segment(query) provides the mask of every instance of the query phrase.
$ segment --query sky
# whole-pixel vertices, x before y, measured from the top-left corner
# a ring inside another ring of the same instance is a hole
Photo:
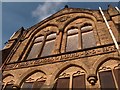
[[[113,6],[118,6],[118,2],[2,2],[2,48],[3,48],[5,44],[3,43],[6,43],[12,35],[12,34],[18,30],[22,27],[24,27],[26,29],[36,24],[42,20],[48,17],[58,11],[64,8],[65,5],[68,5],[69,7],[78,8],[95,9],[98,9],[99,6],[103,8],[101,9],[107,9],[109,4],[111,4]],[[1,3],[0,6],[1,8]]]

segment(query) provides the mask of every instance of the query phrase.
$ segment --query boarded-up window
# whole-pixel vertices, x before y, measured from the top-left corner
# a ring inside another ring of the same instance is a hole
[[[45,42],[45,46],[44,44],[43,50],[41,56],[46,56],[51,55],[53,50],[54,50],[55,41],[56,37],[56,33],[54,33],[49,35],[48,34],[46,41]]]
[[[114,88],[115,88],[115,85],[113,77],[111,70],[107,71],[101,72],[99,72],[100,83],[102,90],[105,90],[109,88],[109,89]]]
[[[82,42],[83,48],[87,48],[96,46],[96,42],[94,36],[93,31],[88,31],[90,32],[86,32],[82,33]]]
[[[71,90],[77,90],[75,89],[80,90],[85,90],[86,87],[85,82],[85,75],[82,75],[78,76],[74,76],[73,79],[73,89]]]
[[[117,83],[119,90],[120,90],[120,69],[114,69],[114,72]]]
[[[53,89],[55,90],[69,90],[69,84],[70,78],[59,78],[56,84],[56,88]]]

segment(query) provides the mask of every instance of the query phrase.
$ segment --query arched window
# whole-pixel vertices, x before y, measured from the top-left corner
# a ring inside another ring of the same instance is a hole
[[[109,61],[111,60],[107,61],[99,68],[98,75],[98,77],[100,85],[101,90],[112,89],[116,90],[116,88],[119,90],[120,88],[120,80],[119,82],[120,78],[119,75],[120,77],[120,67],[118,63],[118,61],[113,60]]]
[[[21,90],[29,89],[30,90],[35,90],[33,89],[38,90],[43,86],[43,85],[46,80],[46,75],[44,73],[40,72],[37,72],[33,74],[26,79],[25,80],[22,85],[21,88]]]
[[[78,48],[78,29],[74,28],[70,29],[67,31],[67,42],[66,51],[71,51],[79,49]]]
[[[56,33],[52,33],[48,35],[46,36],[48,37],[42,36],[38,36],[40,37],[35,38],[33,45],[27,58],[28,59],[36,58],[45,56],[52,55],[54,52],[55,41],[56,37]]]
[[[82,40],[82,48],[88,48],[96,46],[96,42],[93,31],[93,26],[90,24],[86,24],[88,23],[84,24],[81,28]]]
[[[51,33],[53,34],[48,35],[45,41],[45,46],[44,44],[43,50],[41,56],[47,56],[53,54],[52,52],[54,51],[55,40],[56,38],[56,33]]]
[[[65,70],[56,78],[56,82],[54,86],[53,90],[69,90],[71,87],[72,90],[76,90],[77,88],[80,89],[85,90],[86,86],[86,82],[85,79],[86,81],[85,77],[85,73],[83,69],[82,71],[82,69],[78,67],[73,66],[71,67],[70,67]]]
[[[66,27],[64,31],[65,31],[63,37],[62,47],[61,48],[61,52],[65,52],[65,51],[67,52],[81,49],[94,47],[97,46],[97,42],[96,42],[98,38],[97,35],[97,33],[95,31],[95,24],[93,20],[89,18],[83,17],[79,18],[77,18],[72,21],[71,19],[71,21]]]

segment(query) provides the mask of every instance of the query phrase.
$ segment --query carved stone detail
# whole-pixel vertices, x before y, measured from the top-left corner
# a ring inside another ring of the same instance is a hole
[[[96,75],[89,75],[87,79],[87,80],[91,85],[95,85],[97,81],[98,80]]]
[[[69,16],[62,16],[64,17],[61,17],[55,21],[59,22],[63,22],[69,19],[71,17]]]
[[[97,55],[110,52],[115,52],[116,50],[114,45],[110,46],[106,46],[94,49],[87,50],[76,52],[71,53],[67,54],[60,55],[56,56],[49,57],[41,59],[34,60],[30,61],[23,62],[12,64],[5,65],[7,66],[3,69],[7,70],[19,68],[23,68],[33,66],[46,64],[50,63],[63,61],[72,60],[85,57],[87,56],[88,57],[95,55]]]

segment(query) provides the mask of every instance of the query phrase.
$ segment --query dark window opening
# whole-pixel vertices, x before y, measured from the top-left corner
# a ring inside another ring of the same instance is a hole
[[[85,75],[81,75],[79,76],[73,76],[73,90],[77,90],[75,89],[80,90],[86,90],[85,87],[86,89],[85,80]]]
[[[4,89],[5,90],[13,90],[12,86],[14,85],[12,84],[7,84]]]
[[[111,89],[115,89],[115,83],[113,78],[112,71],[110,69],[109,71],[99,72],[100,83],[101,87],[102,90]]]
[[[70,78],[66,77],[68,78],[59,78],[56,83],[54,88],[52,89],[55,90],[69,90],[69,84]]]

